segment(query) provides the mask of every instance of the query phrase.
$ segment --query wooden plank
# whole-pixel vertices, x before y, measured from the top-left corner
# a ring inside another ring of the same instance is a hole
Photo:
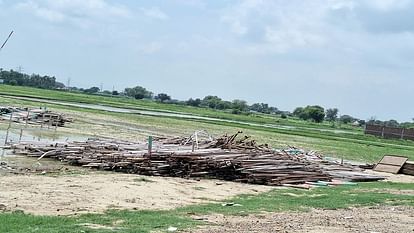
[[[389,155],[385,155],[375,167],[374,170],[377,171],[392,173],[397,174],[401,169],[404,164],[408,159],[408,158],[401,156]]]
[[[381,160],[379,163],[381,164],[385,164],[398,166],[402,166],[408,159],[407,157],[399,156],[389,155],[385,155]]]
[[[400,171],[401,167],[401,166],[390,165],[384,164],[377,164],[374,169],[376,171],[386,172],[396,174]]]

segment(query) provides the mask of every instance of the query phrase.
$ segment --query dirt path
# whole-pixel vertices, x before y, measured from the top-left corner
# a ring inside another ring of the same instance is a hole
[[[185,205],[225,199],[237,195],[245,193],[256,193],[270,190],[271,187],[251,185],[213,180],[205,180],[199,181],[176,178],[153,177],[105,172],[92,172],[89,174],[51,177],[43,175],[9,175],[0,177],[0,207],[6,210],[21,210],[25,212],[40,215],[62,215],[91,212],[102,212],[107,209],[170,209]]]
[[[223,232],[245,233],[252,232],[256,233],[279,232],[302,232],[313,233],[322,232],[326,233],[353,232],[378,232],[397,233],[414,232],[414,208],[410,207],[384,207],[358,208],[353,208],[341,210],[322,210],[316,209],[309,212],[269,213],[253,216],[239,217],[241,216],[228,216],[218,215],[206,217],[208,222],[213,225],[205,226],[196,230],[190,232],[205,233],[219,233]]]

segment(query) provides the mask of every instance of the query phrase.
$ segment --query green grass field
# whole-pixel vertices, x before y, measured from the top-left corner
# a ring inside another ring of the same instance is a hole
[[[414,160],[414,141],[383,139],[363,134],[362,129],[344,125],[334,128],[328,123],[319,124],[300,120],[293,118],[283,119],[278,116],[261,114],[237,115],[222,111],[170,104],[166,104],[145,100],[137,100],[124,97],[112,97],[38,89],[34,88],[0,85],[0,95],[32,97],[70,102],[77,102],[143,110],[160,111],[165,111],[224,119],[234,120],[239,122],[222,122],[209,120],[183,119],[175,117],[158,117],[100,111],[76,107],[71,107],[52,104],[41,104],[60,111],[68,111],[75,114],[82,112],[81,117],[73,127],[84,128],[86,123],[90,129],[94,121],[85,122],[85,118],[93,119],[99,116],[111,122],[123,122],[136,128],[167,134],[182,135],[187,135],[199,129],[205,129],[214,134],[233,133],[240,130],[254,137],[259,143],[267,143],[277,148],[284,148],[289,145],[303,148],[307,150],[316,150],[328,156],[353,160],[372,162],[377,162],[384,154],[394,154],[407,156],[410,160]],[[39,106],[40,103],[23,100],[18,100],[0,97],[1,103],[23,106]],[[117,135],[124,135],[116,132],[117,126],[102,130],[102,134],[111,129]],[[99,128],[91,131],[99,133]],[[251,122],[255,125],[247,125]],[[128,134],[134,134],[131,130]]]

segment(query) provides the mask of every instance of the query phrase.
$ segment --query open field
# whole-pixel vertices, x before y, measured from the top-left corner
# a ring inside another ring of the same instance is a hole
[[[180,231],[219,232],[250,232],[253,228],[259,232],[271,232],[277,230],[288,232],[317,232],[322,229],[314,226],[320,225],[329,232],[380,231],[389,226],[374,223],[400,220],[388,228],[388,232],[413,232],[414,188],[413,177],[402,175],[389,175],[390,182],[361,183],[356,186],[344,186],[306,190],[267,187],[210,180],[195,181],[176,178],[146,177],[134,175],[94,171],[66,166],[46,159],[39,162],[25,157],[24,164],[31,174],[1,174],[0,209],[7,211],[0,214],[0,232],[166,232],[171,226]],[[92,136],[111,137],[133,141],[145,141],[148,135],[161,136],[191,135],[196,130],[204,129],[216,136],[226,133],[231,134],[240,130],[256,139],[260,143],[267,143],[276,148],[284,148],[289,145],[320,152],[327,156],[367,162],[376,162],[385,154],[401,154],[414,160],[414,142],[382,139],[364,135],[360,129],[344,126],[333,128],[327,123],[321,124],[257,114],[239,116],[224,112],[121,98],[105,97],[0,85],[0,105],[32,107],[44,106],[74,118],[74,122],[54,131],[32,125],[22,133],[29,139],[33,136],[37,139],[72,138],[78,139]],[[171,116],[151,116],[139,114],[113,112],[88,108],[10,98],[6,95],[37,97],[59,101],[80,102],[129,109],[138,109],[157,112],[172,112],[182,114],[234,120],[239,122],[229,122],[201,119],[187,119]],[[35,171],[34,167],[41,169],[47,163],[55,163],[56,168],[44,173]],[[13,123],[11,133],[18,135],[23,125]],[[0,130],[3,134],[8,122],[0,122]],[[269,124],[282,127],[261,127],[260,124]],[[297,220],[311,218],[307,223]],[[12,156],[9,161],[17,161]]]
[[[366,135],[359,128],[346,127],[337,132],[327,123],[319,124],[292,119],[282,119],[277,116],[263,115],[238,115],[206,109],[164,104],[142,100],[142,101],[124,98],[105,97],[21,87],[0,86],[0,94],[27,96],[36,96],[63,101],[89,103],[124,108],[135,108],[153,111],[172,111],[182,114],[196,114],[200,116],[217,117],[221,119],[229,118],[240,122],[226,122],[198,119],[186,119],[162,116],[159,117],[111,112],[78,107],[44,103],[0,97],[0,101],[5,105],[10,104],[21,106],[45,106],[68,114],[78,120],[69,128],[64,130],[79,134],[94,134],[108,136],[116,134],[120,138],[132,140],[142,139],[149,135],[189,135],[196,130],[204,129],[216,136],[225,133],[232,133],[240,130],[257,138],[259,142],[269,144],[276,148],[285,147],[289,145],[301,147],[307,150],[316,150],[328,156],[370,162],[376,162],[385,154],[396,154],[408,156],[412,161],[414,157],[414,142],[401,140],[388,140]],[[276,127],[264,127],[259,124],[266,125],[270,124]],[[285,126],[285,128],[278,127],[276,126]],[[248,123],[255,123],[249,126]]]

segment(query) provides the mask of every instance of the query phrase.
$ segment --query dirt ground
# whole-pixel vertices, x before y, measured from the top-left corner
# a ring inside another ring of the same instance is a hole
[[[221,215],[205,216],[204,218],[209,224],[209,226],[204,226],[198,229],[192,230],[189,232],[204,233],[217,233],[226,232],[248,233],[252,232],[256,233],[279,232],[298,232],[317,233],[321,232],[328,233],[351,232],[368,232],[372,233],[376,232],[399,233],[403,233],[414,232],[414,208],[410,207],[392,207],[378,206],[380,207],[360,208],[352,208],[341,210],[325,210],[315,209],[309,212],[269,213],[264,213],[259,215],[243,216],[225,216]]]
[[[29,175],[12,175],[0,176],[0,209],[7,210],[22,210],[27,213],[39,215],[65,215],[95,212],[102,212],[108,209],[170,209],[186,205],[225,199],[240,194],[249,194],[267,191],[271,189],[270,187],[212,180],[203,180],[199,181],[177,178],[153,177],[107,172],[91,172],[87,174],[73,175],[65,175],[53,177],[46,175],[35,174]]]
[[[382,176],[386,178],[385,181],[393,182],[406,183],[414,183],[414,176],[407,175],[401,174],[394,174],[383,172],[379,172],[371,170],[365,170],[366,173],[374,175]]]

